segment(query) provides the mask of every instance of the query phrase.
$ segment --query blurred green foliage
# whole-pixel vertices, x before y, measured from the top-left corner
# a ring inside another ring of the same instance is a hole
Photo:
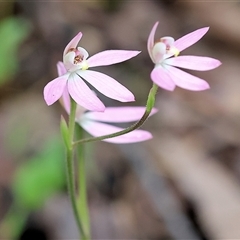
[[[11,17],[5,19],[0,22],[0,37],[1,41],[0,48],[0,85],[2,84],[12,77],[16,72],[18,68],[18,50],[20,46],[20,45],[30,32],[30,24],[25,20],[21,18]]]
[[[45,200],[52,196],[56,192],[63,188],[65,183],[64,162],[64,151],[62,141],[54,139],[48,142],[40,154],[20,165],[16,172],[15,177],[13,183],[13,192],[15,204],[23,209],[31,211],[37,209],[42,206]]]
[[[63,144],[59,136],[46,142],[46,143],[41,152],[20,165],[16,170],[12,185],[13,201],[12,205],[0,226],[1,237],[5,239],[16,239],[22,231],[30,213],[36,211],[42,207],[45,201],[64,188],[66,180],[65,181],[64,162],[64,151]]]
[[[39,211],[43,207],[45,202],[56,194],[66,189],[65,160],[65,150],[62,138],[58,135],[46,142],[39,153],[23,162],[20,163],[15,172],[12,185],[13,203],[6,216],[2,224],[0,224],[0,232],[4,238],[0,238],[1,239],[18,239],[24,228],[30,214]],[[93,154],[92,147],[88,153]],[[81,128],[77,125],[78,132]]]

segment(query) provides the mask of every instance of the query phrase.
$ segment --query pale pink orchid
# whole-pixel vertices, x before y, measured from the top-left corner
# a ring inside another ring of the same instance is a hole
[[[152,81],[158,85],[158,86],[170,91],[174,90],[176,86],[189,90],[195,91],[199,91],[204,90],[210,88],[208,83],[204,80],[183,71],[178,68],[183,68],[193,70],[204,71],[213,69],[222,64],[219,60],[207,57],[195,56],[177,56],[181,51],[189,47],[198,41],[206,34],[210,27],[201,28],[182,37],[175,41],[172,37],[163,37],[158,41],[154,42],[154,36],[159,22],[156,22],[151,31],[148,40],[147,48],[150,56],[155,66],[151,73],[151,77]]]
[[[114,133],[123,130],[122,128],[108,124],[106,123],[121,123],[137,121],[141,118],[145,111],[145,107],[106,107],[105,112],[94,112],[90,111],[79,114],[81,111],[78,110],[78,113],[76,117],[76,121],[80,124],[81,127],[91,135],[95,137],[101,136]],[[135,130],[133,131],[116,137],[105,139],[103,141],[120,144],[123,143],[131,143],[140,142],[148,140],[152,138],[152,134],[150,132],[143,130]],[[158,111],[154,108],[151,113],[151,115]]]
[[[106,123],[123,123],[137,121],[141,118],[145,111],[145,107],[106,107],[104,112],[98,112],[88,111],[79,105],[78,104],[76,114],[76,122],[87,132],[91,135],[95,137],[103,136],[121,131],[123,128],[111,125]],[[133,143],[140,142],[148,140],[152,138],[152,134],[150,132],[143,130],[134,130],[134,131],[115,137],[102,140],[107,142],[120,144],[129,143]],[[63,104],[67,112],[69,113],[70,105],[70,100],[69,95],[67,91],[63,92]],[[157,109],[153,108],[150,115],[152,115],[157,112]]]
[[[123,128],[118,127],[102,122],[120,123],[131,122],[140,120],[145,111],[145,107],[106,107],[104,112],[98,112],[90,111],[86,112],[87,110],[81,106],[77,104],[76,116],[75,120],[84,130],[90,134],[95,137],[101,136],[114,133],[123,130]],[[127,134],[103,140],[104,141],[112,143],[118,143],[118,144],[139,142],[148,140],[152,138],[152,134],[150,132],[143,130],[135,130]],[[66,87],[63,92],[62,98],[60,99],[63,106],[68,114],[70,113],[70,97]],[[62,62],[58,62],[57,67],[59,77],[67,72],[64,65]],[[156,113],[158,109],[153,108],[151,112],[150,116]]]
[[[85,81],[92,85],[101,93],[110,98],[123,102],[129,102],[134,101],[134,95],[125,87],[109,76],[96,71],[88,70],[91,67],[104,66],[119,63],[127,60],[138,55],[141,51],[113,50],[109,50],[97,53],[88,59],[89,54],[83,47],[76,47],[82,36],[80,31],[67,45],[63,53],[63,62],[66,69],[65,74],[56,78],[47,84],[44,89],[44,98],[47,104],[50,105],[57,101],[63,94],[63,91],[66,89],[75,102],[80,105],[89,110],[96,111],[104,111],[105,107],[101,100],[91,90],[84,81]]]

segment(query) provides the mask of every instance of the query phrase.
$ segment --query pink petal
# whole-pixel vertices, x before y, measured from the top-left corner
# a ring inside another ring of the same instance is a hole
[[[156,30],[159,23],[160,22],[156,22],[153,27],[148,38],[147,46],[149,55],[150,55],[150,57],[154,63],[153,55],[152,57],[152,51],[154,44],[154,39]]]
[[[57,64],[58,77],[59,76],[61,76],[65,74],[66,72],[67,74],[67,71],[63,63],[64,62],[59,61]]]
[[[74,48],[76,48],[79,42],[82,37],[82,33],[80,31],[68,44],[65,48],[63,53],[63,57],[69,50],[69,49]]]
[[[100,92],[110,98],[123,102],[130,102],[135,100],[133,95],[129,90],[119,83],[114,79],[102,73],[97,72],[89,70],[85,70],[83,71],[81,70],[77,73],[82,77],[98,90]]]
[[[68,92],[67,86],[66,86],[62,96],[62,98],[60,98],[60,102],[64,108],[67,113],[70,114],[71,105],[71,101],[70,96]],[[76,119],[79,118],[81,118],[83,114],[86,110],[86,109],[81,106],[77,104],[76,115]]]
[[[193,70],[197,70],[201,71],[210,70],[215,68],[221,65],[221,63],[219,60],[207,57],[191,56],[178,56],[180,57],[175,57],[164,60],[164,64],[172,65],[172,66],[184,68]]]
[[[125,61],[133,57],[134,57],[140,53],[140,51],[136,51],[118,50],[108,50],[96,54],[91,57],[87,60],[88,64],[89,67],[102,66],[104,66],[114,64]]]
[[[60,98],[60,102],[68,114],[70,114],[71,105],[71,101],[70,96],[68,92],[67,86],[66,86],[61,99]],[[76,118],[81,118],[83,114],[86,110],[86,109],[79,105],[77,105],[76,114]]]
[[[50,82],[44,87],[44,92],[43,90],[44,95],[44,98],[47,104],[47,105],[51,105],[59,99],[62,95],[68,80],[69,74],[66,74],[60,77],[56,78]]]
[[[206,27],[199,29],[192,32],[182,37],[175,41],[174,45],[180,52],[189,47],[198,41],[206,34],[209,29],[209,27]]]
[[[105,110],[105,106],[104,105],[100,100],[86,84],[77,74],[73,73],[72,73],[69,78],[68,83],[68,89],[69,93],[76,103],[85,108],[89,110],[96,111],[103,111]]]
[[[68,92],[67,83],[66,85],[63,92],[62,96],[60,100],[60,102],[68,114],[70,113],[70,97]],[[59,61],[57,64],[58,75],[60,76],[64,75],[67,71],[63,63],[64,62]]]
[[[103,112],[89,112],[84,114],[85,117],[89,119],[94,120],[106,122],[127,122],[138,121],[142,117],[144,113],[146,108],[144,107],[106,107],[105,111]],[[151,112],[150,116],[156,113],[157,111],[156,107],[155,109],[154,107]]]
[[[176,85],[182,88],[194,91],[198,91],[205,90],[210,88],[208,83],[204,80],[192,75],[174,67],[168,66],[167,71],[168,69],[169,76],[170,74],[172,78]]]
[[[117,132],[123,130],[123,129],[118,127],[102,123],[91,121],[80,121],[79,124],[88,132],[93,136],[96,137],[105,135]],[[130,143],[139,142],[151,139],[152,137],[151,133],[147,131],[141,130],[135,130],[131,132],[120,136],[103,140],[104,141],[113,143],[117,143],[121,144],[126,143]]]
[[[69,96],[67,85],[66,86],[63,92],[62,98],[60,100],[61,103],[68,114],[70,113],[70,109],[71,105],[70,94]]]
[[[170,74],[160,65],[158,65],[153,69],[151,73],[151,77],[152,81],[158,85],[158,86],[167,90],[172,91],[175,89],[175,84]]]

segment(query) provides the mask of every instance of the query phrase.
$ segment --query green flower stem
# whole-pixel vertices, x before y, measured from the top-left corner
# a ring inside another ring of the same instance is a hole
[[[158,88],[159,87],[155,84],[154,83],[152,87],[150,90],[147,101],[146,105],[146,109],[145,112],[140,120],[129,127],[125,129],[118,132],[102,136],[98,137],[91,137],[79,140],[74,142],[73,145],[83,144],[83,143],[99,141],[106,139],[111,138],[125,134],[137,129],[142,126],[149,116],[153,107],[154,107],[155,102],[155,98]]]
[[[74,173],[74,164],[73,143],[74,137],[75,119],[76,107],[77,107],[76,103],[72,100],[71,101],[71,108],[69,118],[69,136],[68,140],[69,142],[66,147],[67,147],[67,167],[67,185],[71,202],[72,207],[76,222],[81,235],[81,239],[87,239],[85,234],[84,231],[78,212],[76,200],[75,184]]]
[[[86,174],[86,170],[84,152],[84,147],[83,145],[79,145],[77,149],[78,170],[78,176],[79,192],[79,196],[77,200],[78,208],[80,214],[83,227],[87,239],[91,239],[90,228],[89,211],[87,199],[87,193]],[[81,125],[76,125],[76,134],[78,139],[79,139],[83,138],[83,129],[79,126]]]
[[[75,118],[77,105],[75,101],[72,98],[71,100],[71,108],[69,118],[69,141],[71,141],[69,145],[71,146],[72,144],[73,139],[74,141],[74,136],[75,122]]]

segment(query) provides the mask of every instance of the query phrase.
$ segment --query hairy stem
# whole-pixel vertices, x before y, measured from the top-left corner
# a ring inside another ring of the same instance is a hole
[[[91,239],[90,228],[89,212],[87,198],[87,192],[86,175],[85,156],[84,151],[84,147],[83,145],[79,145],[77,149],[78,170],[78,181],[79,195],[77,205],[78,203],[78,209],[80,214],[83,227],[87,239]],[[83,136],[83,129],[78,125],[76,125],[76,131],[77,137],[81,139]]]
[[[76,196],[75,182],[74,173],[74,149],[73,145],[74,135],[75,122],[76,104],[72,99],[71,101],[71,109],[69,117],[69,143],[67,147],[67,157],[66,161],[67,175],[67,185],[73,211],[74,215],[79,231],[81,235],[81,239],[87,239],[81,222],[77,207]]]

